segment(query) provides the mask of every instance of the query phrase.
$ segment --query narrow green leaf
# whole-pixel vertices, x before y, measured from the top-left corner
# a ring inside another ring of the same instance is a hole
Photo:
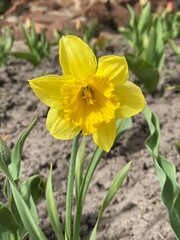
[[[25,25],[22,24],[21,27],[23,33],[26,40],[26,44],[28,45],[30,52],[33,52],[34,48],[33,46],[33,42],[31,37]]]
[[[101,148],[97,147],[90,161],[84,176],[81,186],[79,195],[78,202],[74,219],[73,236],[73,240],[79,240],[80,231],[80,227],[82,212],[85,199],[88,189],[89,185],[95,170],[102,157],[104,153],[104,152]],[[117,121],[117,137],[119,137],[125,130],[130,128],[132,123],[130,117],[129,119]]]
[[[155,59],[157,68],[160,73],[161,71],[161,70],[164,64],[165,54],[163,38],[163,35],[162,24],[160,20],[161,19],[157,19],[155,27],[156,33],[156,52]]]
[[[140,79],[147,91],[151,94],[156,90],[156,87],[159,81],[160,76],[159,73],[158,69],[157,69],[149,63],[146,61],[135,56],[131,54],[126,54],[125,56],[128,62],[128,64],[133,73]]]
[[[9,166],[9,170],[14,180],[18,180],[20,176],[21,172],[21,156],[24,144],[26,139],[35,125],[37,121],[37,119],[34,119],[33,121],[28,127],[20,136],[17,142],[14,147],[13,152],[12,150],[11,160],[11,164]]]
[[[13,45],[14,39],[12,32],[9,31],[8,34],[8,36],[5,42],[4,49],[5,53],[9,53],[9,52],[11,49]]]
[[[20,228],[21,227],[17,221],[16,218],[9,208],[7,206],[3,206],[1,207],[0,208],[0,223],[1,227],[2,227],[8,231],[12,232]],[[4,233],[4,230],[3,231]]]
[[[95,151],[91,160],[90,161],[84,177],[81,187],[77,205],[76,210],[74,221],[73,234],[73,240],[79,240],[80,232],[80,227],[82,212],[83,207],[88,188],[89,185],[94,172],[96,168],[104,153],[102,149],[98,147]]]
[[[179,203],[180,199],[180,189],[176,181],[176,170],[174,164],[168,160],[163,156],[159,153],[160,135],[160,130],[159,123],[158,119],[154,113],[152,113],[150,109],[146,106],[144,110],[144,114],[150,130],[150,135],[146,141],[146,146],[153,158],[157,176],[161,187],[161,199],[168,211],[170,220],[171,226],[178,240],[180,239],[180,207]]]
[[[85,140],[85,136],[83,135],[82,141],[78,149],[76,160],[75,175],[76,194],[76,202],[78,202],[79,194],[82,181],[83,168],[85,157],[85,147],[86,145]]]
[[[36,221],[31,214],[31,212],[30,210],[23,199],[15,186],[10,181],[11,188],[16,205],[20,216],[23,222],[23,224],[27,231],[31,237],[32,239],[43,240],[47,240],[47,239],[41,230],[39,226]]]
[[[138,23],[138,30],[139,34],[143,34],[143,33],[146,29],[146,32],[149,28],[151,24],[152,15],[151,14],[151,5],[149,1],[144,7],[140,16]]]
[[[132,119],[130,118],[126,118],[128,119],[118,119],[116,122],[116,130],[117,128],[116,133],[117,131],[116,135],[116,139],[118,139],[123,132],[131,128],[132,126]]]
[[[130,20],[129,26],[131,39],[131,44],[130,44],[135,52],[136,52],[138,48],[141,44],[140,40],[141,38],[140,34],[139,36],[138,27],[138,18],[133,8],[128,4],[127,3],[127,7],[131,17]]]
[[[94,228],[91,235],[90,240],[96,240],[96,233],[98,225],[99,222],[104,212],[109,205],[116,194],[120,188],[122,184],[130,169],[131,163],[132,162],[129,162],[121,169],[116,177],[113,181],[108,191],[101,207],[98,214],[98,218]]]
[[[2,233],[4,232],[0,233],[0,240],[9,240],[9,236],[10,234],[11,233],[7,232]],[[1,228],[0,230],[1,232]]]
[[[6,165],[10,164],[11,160],[11,153],[5,141],[0,137],[0,159],[2,159]]]
[[[0,160],[0,168],[9,180],[11,189],[15,203],[17,208],[23,224],[25,228],[30,235],[32,239],[41,240],[47,240],[47,239],[41,230],[39,226],[34,220],[30,210],[29,209],[24,200],[19,192],[17,187],[7,167],[1,159]]]
[[[33,217],[37,224],[39,224],[38,215],[35,204],[40,197],[44,193],[45,187],[45,181],[43,177],[39,175],[33,175],[25,180],[21,185],[19,188],[20,193],[30,210]]]
[[[68,180],[67,190],[66,199],[66,209],[65,226],[65,240],[71,240],[72,238],[72,212],[73,194],[74,182],[75,174],[76,156],[77,156],[78,144],[79,135],[77,135],[73,140],[72,145],[70,161],[69,167]]]
[[[169,42],[171,47],[176,55],[179,56],[180,59],[180,47],[178,47],[174,40],[170,39]]]
[[[37,46],[38,41],[36,32],[34,23],[35,22],[31,21],[30,26],[30,34],[31,32],[30,36],[32,45],[34,49],[37,49],[38,45]]]
[[[152,26],[149,33],[149,40],[147,49],[145,51],[145,58],[147,62],[151,64],[151,65],[156,67],[156,64],[155,57],[157,57],[156,54],[156,41],[157,37],[156,32],[154,28],[154,26]]]
[[[94,22],[91,22],[84,34],[83,39],[87,44],[89,44],[92,38],[95,36],[97,28],[97,21],[92,21]]]
[[[59,216],[56,204],[53,192],[52,183],[52,165],[51,165],[48,179],[46,189],[46,205],[48,213],[48,216],[50,220],[52,226],[58,240],[64,240],[64,236],[63,235],[61,226],[59,218]]]
[[[33,53],[19,52],[12,52],[9,54],[17,58],[29,61],[30,62],[34,65],[38,65],[39,63],[40,62],[38,56],[37,58],[37,54],[35,54],[32,52]]]

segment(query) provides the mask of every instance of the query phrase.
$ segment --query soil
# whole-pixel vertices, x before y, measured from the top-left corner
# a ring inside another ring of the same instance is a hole
[[[131,160],[133,164],[130,172],[123,186],[103,216],[98,229],[97,240],[117,240],[121,239],[126,240],[138,240],[142,239],[149,240],[158,240],[162,239],[171,240],[175,239],[169,224],[167,212],[160,200],[160,187],[156,177],[152,159],[145,147],[144,143],[149,133],[147,125],[142,113],[133,118],[133,127],[124,134],[117,142],[108,154],[103,157],[93,177],[86,200],[83,215],[81,234],[83,240],[89,239],[89,235],[95,223],[100,205],[111,182],[118,171],[124,165]],[[15,59],[9,59],[8,66],[0,68],[0,94],[1,98],[0,117],[0,136],[7,132],[9,136],[7,143],[11,150],[17,138],[27,125],[38,115],[38,123],[30,135],[26,142],[22,157],[22,179],[37,173],[41,174],[47,178],[50,164],[52,162],[54,167],[53,174],[53,181],[54,191],[61,219],[64,220],[66,188],[71,142],[67,141],[60,141],[53,138],[47,130],[45,124],[48,108],[37,99],[30,88],[27,80],[49,73],[56,74],[61,74],[58,59],[58,47],[53,47],[50,61],[44,61],[36,68],[26,61],[22,61]],[[180,116],[178,109],[179,95],[177,92],[164,90],[164,84],[176,85],[179,80],[180,66],[176,62],[176,58],[168,47],[166,50],[166,61],[162,72],[160,81],[157,92],[153,97],[147,96],[146,100],[151,109],[157,114],[160,122],[162,135],[161,142],[161,150],[170,160],[174,162],[177,168],[177,173],[179,177],[180,165],[179,156],[175,148],[175,144],[179,139],[180,126],[178,121]],[[42,228],[49,239],[55,239],[48,220],[45,205],[45,200],[41,199],[38,204],[38,210]],[[119,38],[116,34],[112,43],[114,47],[113,53],[118,54],[123,51],[125,45],[121,44],[122,48],[118,47],[120,42]],[[87,158],[89,160],[95,146],[90,138],[87,139]],[[130,79],[134,81],[135,77],[131,74]]]
[[[163,240],[174,240],[175,238],[169,224],[167,211],[160,201],[160,187],[156,176],[152,158],[145,147],[144,143],[149,134],[148,127],[142,113],[133,118],[133,127],[127,131],[118,140],[109,153],[104,155],[93,177],[87,196],[83,213],[81,233],[81,240],[88,240],[97,218],[98,211],[107,190],[110,184],[117,173],[128,161],[132,161],[132,167],[121,189],[118,193],[109,207],[104,214],[99,224],[97,236],[97,240]],[[71,145],[71,141],[60,141],[52,137],[47,130],[45,125],[48,108],[36,98],[29,86],[28,80],[37,77],[47,74],[61,74],[58,57],[58,45],[52,48],[50,61],[44,59],[38,67],[35,67],[26,61],[9,58],[7,66],[0,68],[0,135],[7,133],[9,137],[7,141],[8,146],[12,149],[19,135],[32,121],[38,115],[38,122],[28,138],[26,142],[22,156],[22,179],[35,174],[42,174],[46,179],[48,175],[50,164],[53,163],[53,182],[54,192],[61,220],[64,222],[66,189]],[[167,45],[166,50],[166,58],[157,91],[154,96],[150,96],[145,93],[148,106],[155,112],[159,119],[161,128],[161,152],[176,165],[178,179],[180,179],[180,159],[175,147],[175,143],[180,140],[180,126],[179,121],[180,117],[179,106],[180,97],[179,92],[165,89],[167,85],[174,86],[179,84],[180,66],[176,61],[176,57]],[[55,240],[47,215],[44,197],[38,202],[38,209],[41,227],[49,240]],[[107,49],[106,54],[122,55],[127,48],[118,35],[114,33]],[[87,137],[87,156],[86,165],[92,155],[95,146],[90,137]],[[134,75],[130,73],[130,80],[139,83]],[[16,45],[22,47],[22,41],[16,43]],[[2,191],[2,176],[1,174],[0,189]]]

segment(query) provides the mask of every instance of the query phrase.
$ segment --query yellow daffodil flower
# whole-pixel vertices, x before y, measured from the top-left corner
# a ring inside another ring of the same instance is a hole
[[[52,75],[48,75],[33,79],[29,81],[30,85],[34,92],[41,101],[50,107],[48,114],[46,123],[48,131],[57,139],[66,140],[74,138],[81,130],[84,135],[92,135],[95,143],[105,151],[109,151],[115,139],[116,133],[116,120],[130,117],[140,112],[144,108],[145,100],[140,88],[133,83],[128,81],[128,66],[125,58],[117,56],[111,55],[100,57],[98,61],[89,46],[79,38],[75,36],[70,35],[62,37],[60,43],[59,58],[63,73],[63,76]]]

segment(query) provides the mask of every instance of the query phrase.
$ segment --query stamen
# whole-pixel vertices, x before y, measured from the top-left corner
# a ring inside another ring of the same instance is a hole
[[[85,99],[88,105],[93,105],[95,103],[96,99],[95,100],[92,94],[92,90],[88,87],[83,87],[82,90],[82,96],[83,94],[82,99]]]

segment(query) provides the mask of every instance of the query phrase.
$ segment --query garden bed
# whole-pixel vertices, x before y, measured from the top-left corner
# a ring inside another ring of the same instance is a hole
[[[133,127],[124,133],[121,137],[115,144],[109,153],[104,155],[95,173],[89,189],[85,204],[82,221],[81,236],[83,240],[89,239],[90,234],[96,221],[99,208],[109,186],[116,174],[128,161],[132,161],[132,167],[123,186],[116,196],[101,220],[98,228],[97,240],[138,240],[142,239],[149,240],[158,240],[162,239],[171,240],[175,239],[169,223],[167,211],[160,201],[160,187],[156,176],[152,158],[145,147],[144,143],[149,134],[148,126],[142,113],[133,118]],[[50,61],[45,60],[36,68],[28,62],[10,58],[6,67],[0,67],[0,135],[7,133],[8,137],[7,143],[11,150],[20,134],[30,123],[38,115],[38,122],[26,142],[22,159],[22,167],[23,179],[34,174],[39,173],[47,178],[49,170],[50,164],[53,163],[53,186],[60,217],[64,222],[66,188],[71,145],[70,141],[60,141],[53,138],[47,130],[45,124],[48,108],[37,99],[30,87],[28,83],[29,79],[47,74],[61,74],[58,57],[58,48],[56,45],[52,50]],[[175,144],[179,139],[180,126],[179,123],[180,116],[179,107],[179,93],[172,90],[165,90],[165,85],[173,86],[178,84],[180,73],[180,65],[177,64],[176,57],[167,45],[166,50],[166,59],[157,90],[153,96],[146,95],[146,100],[148,105],[151,109],[159,118],[161,129],[161,152],[176,165],[178,177],[179,176],[180,166],[179,156],[175,148]],[[48,220],[45,204],[44,195],[38,203],[38,210],[42,228],[49,240],[55,239]],[[114,49],[106,53],[118,55],[124,53],[124,44],[118,35],[113,35],[111,44]],[[87,141],[87,163],[95,147],[94,144],[88,136]],[[130,74],[130,80],[139,84],[133,74]]]

